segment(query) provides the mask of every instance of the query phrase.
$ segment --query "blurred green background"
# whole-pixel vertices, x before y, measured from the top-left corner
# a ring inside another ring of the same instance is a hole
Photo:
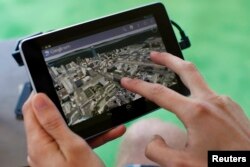
[[[192,47],[184,51],[185,58],[195,63],[203,75],[210,86],[219,93],[227,95],[231,97],[241,105],[250,118],[250,102],[249,104],[250,91],[249,87],[250,83],[250,77],[249,73],[250,69],[250,44],[249,40],[250,30],[250,14],[249,10],[250,0],[234,0],[230,1],[226,0],[199,0],[166,0],[160,2],[164,3],[170,17],[181,25],[190,38],[192,43]],[[83,1],[63,0],[0,0],[0,40],[16,39],[34,33],[59,28],[92,19],[149,3],[156,2],[151,0],[81,0]],[[120,140],[118,139],[95,150],[101,157],[108,166],[114,166],[116,154]],[[172,122],[182,126],[175,116],[163,110],[159,110],[142,118],[149,117],[153,117],[164,118],[164,120]]]

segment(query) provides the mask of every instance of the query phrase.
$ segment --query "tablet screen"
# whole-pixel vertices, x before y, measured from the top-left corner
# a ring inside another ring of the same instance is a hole
[[[168,87],[173,86],[177,84],[177,77],[173,72],[163,66],[154,64],[149,57],[150,51],[154,51],[167,52],[163,42],[154,16],[150,15],[128,22],[107,28],[103,31],[96,32],[70,41],[53,46],[49,45],[43,46],[42,53],[46,63],[61,105],[69,126],[74,125],[123,105],[139,99],[139,95],[129,92],[120,86],[119,82],[122,77],[138,78],[153,83],[159,83]]]

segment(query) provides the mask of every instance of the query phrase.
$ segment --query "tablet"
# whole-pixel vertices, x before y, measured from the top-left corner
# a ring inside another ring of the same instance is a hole
[[[33,89],[37,92],[42,92],[48,95],[58,108],[65,121],[74,132],[86,139],[88,139],[100,134],[118,125],[136,118],[157,109],[158,106],[142,97],[126,90],[120,86],[120,78],[125,77],[138,78],[149,82],[162,84],[182,94],[188,94],[188,90],[183,84],[175,73],[163,66],[155,64],[150,60],[149,55],[150,51],[169,52],[181,58],[183,58],[164,6],[160,3],[155,3],[95,20],[83,23],[37,36],[24,40],[20,45],[21,54],[24,62],[28,70]]]

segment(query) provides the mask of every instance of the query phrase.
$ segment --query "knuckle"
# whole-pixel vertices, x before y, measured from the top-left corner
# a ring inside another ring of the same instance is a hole
[[[203,112],[207,110],[207,104],[203,102],[198,102],[194,104],[193,107],[194,112],[201,113],[199,112]]]
[[[45,120],[44,125],[45,128],[48,129],[52,130],[60,128],[62,125],[62,121],[60,117],[58,116]]]
[[[71,153],[78,154],[82,154],[84,151],[85,156],[86,155],[91,153],[91,149],[89,145],[81,139],[75,139],[70,146],[69,148],[68,146],[68,152]]]
[[[229,102],[232,102],[231,98],[229,96],[223,95],[219,95],[215,96],[212,100],[213,104],[220,108],[225,108]]]
[[[233,101],[232,100],[229,96],[225,95],[220,95],[219,97],[218,95],[219,102],[223,104],[229,101]]]
[[[82,141],[82,139],[78,139],[77,142],[76,141],[74,147],[77,149],[81,148],[79,149],[85,148],[89,148],[88,144],[87,143]]]
[[[209,106],[206,102],[200,101],[202,102],[196,102],[192,105],[191,109],[192,107],[192,112],[190,112],[189,111],[188,116],[190,120],[190,121],[197,120],[201,119],[200,118],[205,116],[209,114],[210,108],[209,110]]]
[[[151,96],[156,97],[154,96],[159,96],[159,94],[162,94],[164,92],[165,88],[163,85],[157,84],[153,84],[152,86],[151,93],[150,91]]]
[[[183,70],[188,71],[196,71],[196,66],[192,63],[188,61],[184,61],[182,65]]]

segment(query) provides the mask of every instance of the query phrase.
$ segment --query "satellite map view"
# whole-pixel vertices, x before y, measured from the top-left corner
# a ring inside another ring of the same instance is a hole
[[[47,62],[50,74],[52,78],[63,110],[68,121],[68,125],[73,125],[90,118],[103,113],[109,111],[113,108],[123,105],[140,98],[140,96],[130,92],[121,87],[119,83],[122,77],[128,77],[141,79],[149,82],[161,84],[168,87],[177,83],[176,77],[174,73],[165,67],[160,65],[154,64],[149,57],[150,51],[166,51],[165,47],[160,36],[156,30],[149,30],[140,32],[120,38],[104,42],[100,44],[78,50],[64,55],[59,58],[54,59]]]

